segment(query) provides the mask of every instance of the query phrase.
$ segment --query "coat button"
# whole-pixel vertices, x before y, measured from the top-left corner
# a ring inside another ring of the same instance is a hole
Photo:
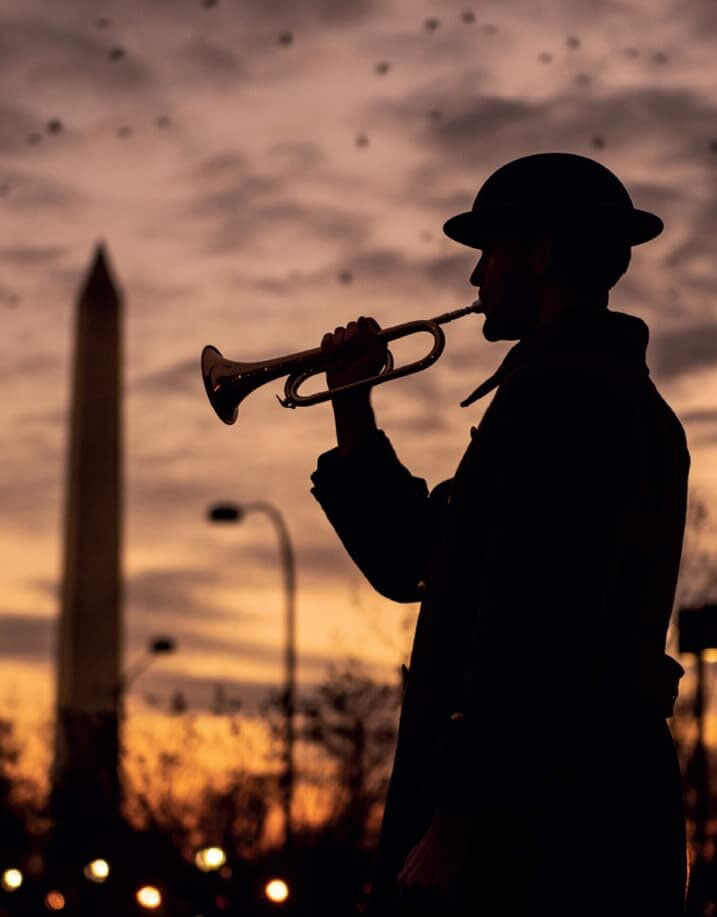
[[[450,716],[450,720],[455,721],[460,721],[464,720],[464,715],[462,712],[458,711],[454,711]]]
[[[422,579],[420,579],[417,583],[417,588],[419,592],[424,592],[426,588],[426,581]]]

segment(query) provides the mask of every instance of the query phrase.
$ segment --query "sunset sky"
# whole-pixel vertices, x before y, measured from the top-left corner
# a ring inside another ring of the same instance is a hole
[[[249,704],[281,680],[282,596],[274,530],[260,515],[221,529],[206,522],[206,507],[215,500],[272,501],[287,519],[297,556],[299,679],[304,686],[323,677],[327,661],[354,653],[387,680],[407,658],[417,606],[401,606],[375,594],[350,562],[309,489],[318,454],[336,444],[330,405],[286,412],[275,403],[284,381],[260,389],[242,405],[237,426],[223,426],[209,408],[199,373],[200,348],[212,342],[231,360],[256,361],[318,346],[323,333],[364,313],[387,326],[468,305],[475,295],[467,280],[480,254],[442,236],[442,222],[470,206],[480,184],[505,161],[534,152],[565,151],[592,156],[619,174],[637,206],[660,214],[666,229],[656,241],[634,248],[631,269],[611,293],[611,308],[642,317],[651,330],[648,360],[653,380],[685,425],[692,457],[691,486],[717,507],[717,258],[717,6],[707,0],[446,2],[349,0],[0,0],[0,308],[4,317],[0,534],[3,588],[0,600],[0,704],[4,710],[50,711],[53,695],[52,647],[57,613],[74,301],[98,240],[104,241],[125,301],[125,543],[127,660],[131,662],[153,634],[170,634],[179,648],[135,683],[135,710],[151,692],[163,703],[179,687],[195,706],[207,706],[217,681]],[[432,485],[451,477],[490,398],[462,410],[458,402],[495,368],[511,344],[485,342],[480,315],[446,326],[447,350],[433,369],[374,389],[376,415],[405,465]],[[426,352],[423,336],[399,355]]]

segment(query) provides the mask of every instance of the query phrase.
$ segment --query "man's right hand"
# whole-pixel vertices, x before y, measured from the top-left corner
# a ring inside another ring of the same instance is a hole
[[[326,371],[327,387],[331,389],[377,375],[384,365],[386,360],[387,342],[377,336],[381,328],[374,318],[361,316],[355,321],[349,322],[347,326],[339,326],[333,332],[327,332],[323,337],[321,343],[321,352],[336,359]],[[347,394],[368,394],[369,386],[362,390]]]

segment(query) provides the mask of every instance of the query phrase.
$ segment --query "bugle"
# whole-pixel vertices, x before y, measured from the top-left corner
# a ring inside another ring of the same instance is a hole
[[[326,371],[338,357],[326,355],[320,347],[260,362],[248,363],[226,360],[218,349],[210,345],[204,346],[201,357],[201,372],[208,398],[218,417],[226,424],[235,424],[240,402],[257,388],[280,377],[287,376],[283,400],[277,396],[282,407],[293,408],[321,403],[342,392],[375,385],[420,371],[433,364],[440,357],[445,345],[445,334],[440,326],[468,314],[483,312],[483,303],[477,298],[470,306],[442,314],[431,319],[411,321],[377,331],[377,338],[390,341],[421,332],[433,334],[434,342],[431,351],[421,359],[395,369],[393,356],[387,347],[385,364],[378,374],[328,390],[308,395],[300,395],[297,388],[313,375]]]

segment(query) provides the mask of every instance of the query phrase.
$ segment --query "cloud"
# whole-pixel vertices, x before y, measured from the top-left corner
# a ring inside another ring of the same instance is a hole
[[[62,22],[51,22],[47,16],[26,17],[0,19],[0,33],[2,37],[0,72],[8,77],[18,71],[26,74],[28,79],[37,86],[52,83],[80,86],[95,93],[117,93],[145,88],[149,81],[149,68],[133,55],[131,46],[125,50],[125,56],[118,60],[112,60],[108,54],[117,41],[103,34],[74,29]],[[52,113],[63,117],[65,112]]]
[[[175,220],[201,226],[202,240],[208,233],[208,241],[202,243],[207,254],[235,253],[241,246],[265,247],[269,242],[280,252],[284,241],[289,250],[313,243],[326,249],[328,245],[354,247],[366,241],[370,231],[370,219],[354,208],[325,203],[325,192],[319,200],[302,187],[304,181],[323,185],[325,189],[342,184],[342,180],[324,169],[325,154],[315,143],[287,141],[272,145],[260,163],[255,163],[243,153],[224,151],[209,157],[187,171],[184,180],[188,187],[198,189],[187,202],[178,205]]]
[[[85,195],[69,182],[58,179],[38,171],[33,172],[16,169],[2,170],[2,182],[8,185],[9,190],[2,200],[2,207],[11,212],[27,211],[33,213],[39,208],[50,208],[65,215],[74,215],[86,200]]]
[[[28,150],[28,138],[31,133],[37,133],[43,131],[44,125],[31,111],[6,104],[1,104],[0,109],[0,154],[10,155]]]
[[[46,661],[52,653],[54,645],[56,621],[52,618],[18,613],[2,612],[0,616],[0,657],[8,657],[14,660],[33,661]]]
[[[222,580],[216,569],[198,568],[156,568],[138,572],[126,578],[126,599],[128,607],[132,610],[133,620],[139,622],[151,622],[153,631],[157,620],[172,620],[178,622],[195,621],[200,614],[203,620],[224,620],[225,612],[211,603],[211,590]]]
[[[232,51],[208,40],[202,36],[194,36],[191,40],[178,49],[177,58],[185,78],[191,76],[196,78],[215,79],[223,80],[229,75],[233,79],[244,74],[238,58]]]
[[[690,448],[709,446],[717,443],[717,409],[713,408],[696,409],[680,412],[679,418],[687,429],[688,441]]]
[[[681,413],[681,418],[685,423],[704,424],[717,424],[717,408],[708,408],[706,409],[695,409],[686,411]]]
[[[128,387],[128,391],[141,395],[181,396],[190,395],[195,396],[203,391],[199,360],[195,357],[174,362],[165,368],[144,373],[132,381]]]
[[[68,254],[70,250],[68,246],[39,246],[25,245],[21,246],[0,247],[0,264],[6,263],[19,268],[35,267],[54,262]]]
[[[312,22],[329,26],[353,25],[369,16],[376,8],[375,0],[353,0],[349,3],[344,0],[304,0],[300,5],[291,0],[244,0],[242,8],[244,14],[252,21],[262,23],[271,23],[279,27],[283,18],[287,23],[308,24]]]
[[[631,153],[637,145],[653,140],[659,143],[669,164],[688,158],[696,168],[710,168],[711,157],[705,125],[715,121],[717,107],[709,96],[693,89],[649,86],[625,88],[590,97],[568,90],[532,102],[508,95],[456,91],[456,86],[446,86],[443,97],[431,95],[430,106],[423,88],[369,103],[367,115],[385,130],[409,130],[415,144],[425,151],[425,159],[408,171],[394,186],[395,196],[433,207],[468,209],[480,183],[499,165],[522,155],[546,151],[578,152],[601,160]],[[661,206],[668,212],[668,205],[683,196],[685,190],[644,180],[634,186],[636,205]],[[588,149],[593,135],[600,135],[606,142],[605,155]],[[456,183],[464,181],[468,173],[477,184],[463,193],[456,190]],[[434,122],[425,116],[429,106],[442,110],[444,117]],[[627,180],[628,190],[633,190],[633,183]]]
[[[706,322],[685,328],[679,328],[653,335],[651,342],[651,357],[648,362],[652,370],[663,379],[670,380],[685,374],[711,368],[717,368],[717,322]]]
[[[180,218],[203,223],[208,236],[204,249],[207,254],[219,254],[233,252],[250,240],[255,245],[268,237],[275,243],[281,239],[292,245],[300,235],[305,243],[310,240],[326,244],[333,242],[357,245],[366,239],[368,228],[366,220],[349,208],[314,203],[308,204],[284,198],[281,186],[271,179],[255,177],[242,182],[240,186],[204,195],[197,195],[194,201],[180,214]]]

